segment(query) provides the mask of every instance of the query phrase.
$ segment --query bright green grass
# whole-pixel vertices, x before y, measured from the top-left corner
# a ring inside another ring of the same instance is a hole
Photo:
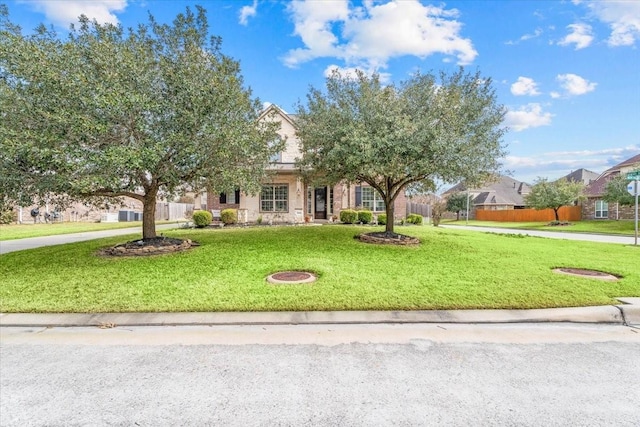
[[[634,235],[634,220],[587,220],[572,222],[566,226],[547,226],[548,222],[505,222],[483,221],[469,220],[468,225],[473,226],[495,227],[502,228],[522,229],[565,232],[597,233],[606,234]],[[465,220],[456,221],[452,220],[446,220],[441,223],[448,225],[467,225]]]
[[[640,250],[630,246],[511,236],[423,226],[397,227],[397,231],[419,237],[423,241],[419,247],[399,247],[364,244],[352,238],[358,233],[372,228],[348,226],[229,228],[221,230],[175,230],[164,234],[194,239],[202,245],[184,253],[143,258],[102,258],[94,254],[99,248],[126,241],[126,236],[11,253],[0,256],[0,312],[106,312],[320,310],[402,310],[425,309],[526,308],[613,304],[616,296],[640,296]],[[269,285],[264,278],[277,270],[311,270],[320,276],[314,285]],[[608,271],[624,277],[615,283],[554,274],[551,268],[566,266]]]
[[[74,233],[107,230],[111,229],[130,228],[136,227],[141,228],[142,222],[127,222],[105,223],[73,222],[65,222],[61,223],[41,224],[30,224],[28,223],[22,224],[0,225],[0,241],[36,237]],[[156,224],[166,223],[166,221],[161,221]]]

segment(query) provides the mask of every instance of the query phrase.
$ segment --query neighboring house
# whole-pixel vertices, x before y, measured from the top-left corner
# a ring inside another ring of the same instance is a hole
[[[582,182],[586,186],[590,184],[598,178],[601,174],[582,168],[575,171],[573,171],[567,175],[563,177],[559,178],[559,180],[563,179],[567,180],[571,182]]]
[[[271,105],[262,114],[259,120],[268,120],[275,112],[275,118],[281,125],[279,133],[286,141],[285,149],[272,158],[269,177],[264,181],[260,193],[255,195],[246,194],[239,188],[233,193],[214,194],[211,190],[207,192],[207,208],[214,213],[214,217],[218,217],[221,210],[228,208],[238,209],[238,222],[256,222],[259,218],[266,223],[299,223],[317,220],[328,220],[339,218],[340,210],[350,208],[361,208],[370,210],[377,214],[385,212],[384,202],[374,189],[365,184],[361,185],[340,184],[333,186],[322,186],[316,187],[304,182],[295,164],[297,158],[301,157],[301,149],[300,142],[296,135],[295,116],[287,114],[275,105]],[[394,207],[396,218],[404,218],[406,214],[406,196],[402,193],[396,200]]]
[[[614,166],[603,173],[586,187],[585,192],[586,200],[583,204],[582,214],[584,219],[633,219],[635,214],[633,206],[621,206],[617,203],[608,203],[602,199],[607,183],[613,178],[621,174],[625,174],[640,168],[640,153]]]
[[[472,188],[468,190],[463,183],[458,184],[443,193],[443,197],[457,193],[467,193],[471,196],[470,211],[470,217],[473,217],[475,210],[500,210],[525,209],[525,203],[524,198],[530,191],[530,187],[527,183],[521,182],[506,176],[498,176],[494,181],[490,182],[479,188]]]

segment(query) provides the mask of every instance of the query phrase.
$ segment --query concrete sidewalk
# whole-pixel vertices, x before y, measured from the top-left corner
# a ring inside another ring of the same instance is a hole
[[[479,226],[453,225],[446,224],[439,227],[451,229],[461,229],[488,233],[509,234],[529,235],[529,236],[568,240],[585,241],[604,243],[612,243],[630,245],[634,245],[635,240],[634,236],[630,236],[603,234],[582,233],[564,232],[529,230]]]
[[[462,323],[475,324],[556,322],[617,324],[640,327],[640,298],[619,298],[621,305],[521,310],[475,310],[357,311],[265,312],[135,313],[79,313],[57,314],[19,313],[0,313],[0,327],[72,327],[93,326],[104,327],[129,326],[241,325],[281,325],[314,324],[443,323]]]
[[[142,235],[142,227],[136,227],[98,231],[74,233],[58,235],[28,238],[4,241],[0,241],[0,255],[11,252],[37,248],[45,246],[50,246],[92,240],[108,237],[133,234]],[[179,229],[179,224],[162,224],[156,226],[156,230]]]

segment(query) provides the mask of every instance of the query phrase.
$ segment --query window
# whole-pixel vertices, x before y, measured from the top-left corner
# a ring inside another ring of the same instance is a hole
[[[385,212],[385,205],[384,201],[376,191],[371,187],[361,187],[361,204],[364,209],[376,212]]]
[[[307,186],[307,213],[308,215],[312,215],[313,213],[312,209],[313,205],[313,189],[310,185],[308,188]]]
[[[232,193],[220,193],[219,202],[221,204],[239,204],[240,202],[240,190],[236,190]]]
[[[605,201],[601,200],[597,200],[595,203],[595,218],[608,218],[608,203]]]
[[[331,215],[333,214],[334,196],[334,191],[333,187],[329,187],[329,191],[328,189],[329,195],[328,214]]]
[[[266,212],[288,212],[288,185],[284,184],[277,184],[275,185],[266,185],[262,187],[260,198],[260,210]]]

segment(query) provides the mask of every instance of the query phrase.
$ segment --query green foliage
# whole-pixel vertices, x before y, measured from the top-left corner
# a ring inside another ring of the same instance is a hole
[[[498,102],[491,80],[477,73],[469,74],[461,69],[451,75],[417,74],[398,85],[382,83],[378,75],[369,76],[360,71],[355,78],[335,72],[326,80],[326,93],[314,88],[308,93],[306,106],[300,105],[297,112],[297,133],[301,140],[303,156],[299,163],[303,170],[314,171],[325,181],[365,182],[376,189],[385,202],[388,216],[393,216],[393,201],[408,185],[431,189],[437,181],[453,182],[463,180],[470,183],[479,182],[499,169],[499,160],[504,154],[501,140],[505,130],[501,125],[506,110]],[[388,221],[386,231],[393,232],[393,221]]]
[[[460,211],[467,211],[467,205],[469,197],[469,193],[454,193],[447,198],[446,207],[446,211],[456,213],[457,217],[456,219],[459,220]]]
[[[385,214],[378,214],[377,217],[377,223],[380,225],[386,225],[387,219],[387,215]]]
[[[411,214],[407,217],[406,221],[409,223],[416,225],[422,225],[423,221],[423,217],[421,215],[415,214]]]
[[[256,220],[256,223],[259,225],[261,225],[263,221],[263,219],[262,215],[259,215]]]
[[[196,227],[199,228],[203,228],[207,226],[211,223],[212,219],[212,215],[211,212],[203,210],[198,210],[193,212],[193,221]]]
[[[237,209],[229,208],[221,211],[220,216],[220,220],[226,225],[234,224],[237,223]]]
[[[345,224],[353,224],[358,222],[358,212],[354,210],[350,209],[345,209],[340,211],[340,221]]]
[[[373,214],[371,211],[365,210],[361,210],[359,211],[358,212],[358,222],[362,223],[363,224],[368,224],[372,222],[373,218]]]
[[[101,25],[83,17],[66,40],[42,25],[34,34],[23,35],[19,27],[10,22],[5,7],[0,12],[0,188],[23,205],[50,194],[50,203],[63,204],[63,194],[73,199],[91,201],[107,197],[129,196],[141,201],[147,214],[154,208],[158,194],[172,197],[187,183],[192,189],[241,187],[249,191],[258,190],[271,154],[281,151],[282,143],[275,132],[278,124],[267,120],[257,123],[263,106],[244,85],[238,63],[221,52],[221,39],[210,36],[205,9],[198,6],[196,14],[188,8],[170,24],[161,24],[150,16],[148,22],[132,26],[129,30],[109,24]],[[153,215],[144,215],[143,231],[144,238],[156,236]]]
[[[16,221],[16,215],[12,208],[9,210],[4,210],[0,211],[0,224],[10,224]]]
[[[556,181],[550,182],[545,178],[539,178],[531,189],[531,192],[525,196],[525,200],[526,204],[538,210],[547,209],[553,209],[555,214],[555,220],[559,222],[558,210],[563,206],[573,205],[577,201],[583,198],[584,184],[581,182],[575,182],[562,179]]]
[[[618,203],[624,206],[633,206],[635,203],[635,199],[627,190],[628,181],[624,175],[618,175],[607,182],[602,198],[609,203]]]

